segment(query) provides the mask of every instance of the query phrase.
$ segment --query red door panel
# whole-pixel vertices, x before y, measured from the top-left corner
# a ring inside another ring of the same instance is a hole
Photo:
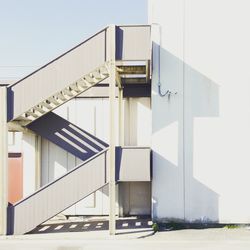
[[[8,162],[8,188],[8,199],[9,203],[15,203],[21,199],[23,198],[23,167],[22,154],[20,153],[9,153]]]

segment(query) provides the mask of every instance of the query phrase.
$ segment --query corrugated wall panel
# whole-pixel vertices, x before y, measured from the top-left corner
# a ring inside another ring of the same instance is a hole
[[[116,178],[118,181],[127,182],[136,181],[151,181],[151,149],[146,147],[117,147],[116,150]]]
[[[117,38],[116,51],[116,59],[119,60],[133,60],[137,61],[144,60],[150,60],[151,56],[151,51],[150,30],[150,26],[148,25],[142,26],[144,25],[140,25],[136,26],[118,26],[116,34]]]

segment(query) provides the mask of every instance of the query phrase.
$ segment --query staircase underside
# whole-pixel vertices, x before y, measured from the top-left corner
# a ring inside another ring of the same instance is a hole
[[[67,86],[59,92],[55,93],[35,106],[31,108],[27,111],[22,114],[13,121],[18,121],[21,126],[26,126],[37,119],[60,106],[75,97],[104,80],[109,76],[108,70],[108,66],[109,65],[105,64],[96,69]]]
[[[24,127],[46,114],[50,112],[72,99],[80,95],[89,89],[104,81],[104,80],[108,81],[109,73],[109,64],[105,62],[105,64],[96,69],[88,74],[80,78],[66,87],[60,91],[50,96],[46,99],[39,103],[11,121],[12,124],[15,123],[23,127]],[[123,85],[127,84],[131,85],[136,84],[149,84],[149,73],[148,62],[137,62],[132,65],[127,65],[123,62],[119,62],[116,67],[117,71],[117,86],[120,84],[121,89]]]

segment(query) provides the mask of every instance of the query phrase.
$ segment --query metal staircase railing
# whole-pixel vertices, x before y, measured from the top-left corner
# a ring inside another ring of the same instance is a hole
[[[108,68],[106,55],[107,33],[108,28],[105,28],[80,44],[47,64],[19,81],[9,86],[8,87],[8,121],[21,121],[23,127],[24,126],[76,96],[102,81],[108,77]]]
[[[15,204],[9,204],[8,209],[8,221],[7,232],[9,235],[16,234],[23,234],[29,232],[37,226],[44,222],[91,194],[107,184],[106,170],[107,160],[106,154],[108,149],[106,149],[90,158],[62,176],[45,186],[44,186],[34,193]]]
[[[16,116],[15,121],[20,121],[22,126],[26,126],[30,123],[34,121],[44,115],[50,112],[61,105],[75,97],[86,91],[100,82],[104,80],[109,76],[108,69],[108,64],[106,63],[101,66],[97,68],[89,73],[83,76],[72,83],[66,86],[61,90],[48,97],[44,100],[38,103],[27,110],[17,117]],[[27,98],[29,98],[28,96],[27,94]]]

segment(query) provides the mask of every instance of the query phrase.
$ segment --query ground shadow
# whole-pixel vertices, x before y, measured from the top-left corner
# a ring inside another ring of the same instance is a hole
[[[50,222],[45,223],[39,226],[27,234],[34,234],[57,233],[74,232],[103,231],[109,229],[109,223],[108,219],[93,219],[84,219],[80,221],[66,221],[60,222],[60,221],[52,223]],[[118,230],[118,234],[130,233],[135,232],[145,232],[152,229],[152,222],[150,217],[146,217],[140,216],[141,217],[136,217],[121,219],[116,220],[116,229]]]

